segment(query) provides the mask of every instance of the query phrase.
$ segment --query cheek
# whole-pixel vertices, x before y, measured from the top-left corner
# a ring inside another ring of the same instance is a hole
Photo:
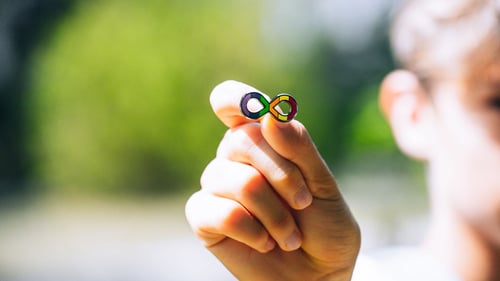
[[[491,110],[491,111],[485,114],[484,118],[486,131],[487,131],[492,141],[498,145],[500,144],[500,109],[494,110],[496,111]]]
[[[497,244],[500,244],[500,152],[497,145],[490,143],[481,143],[477,142],[478,146],[470,147],[466,147],[459,153],[460,159],[454,163],[451,176],[455,184],[449,186],[448,192],[451,194],[449,203],[460,216],[484,235]]]
[[[443,165],[439,169],[446,177],[446,191],[456,207],[470,214],[475,213],[495,213],[500,211],[500,156],[498,152],[494,153],[490,150],[483,150],[484,147],[476,149],[469,149],[462,147],[462,149],[448,157],[449,161],[442,161]]]
[[[437,132],[436,156],[430,165],[439,182],[439,188],[444,192],[443,196],[449,199],[452,206],[463,215],[476,222],[481,221],[500,224],[500,132],[488,128],[488,123],[468,116],[460,109],[456,111],[451,110],[442,116],[442,125]]]

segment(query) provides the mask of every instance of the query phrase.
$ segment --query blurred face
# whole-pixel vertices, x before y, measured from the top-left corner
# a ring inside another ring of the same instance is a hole
[[[431,189],[436,197],[442,199],[440,203],[447,204],[457,214],[479,230],[491,240],[500,245],[500,59],[478,68],[461,79],[451,79],[437,83],[433,90],[430,108],[432,112],[431,144],[431,150],[428,158]]]

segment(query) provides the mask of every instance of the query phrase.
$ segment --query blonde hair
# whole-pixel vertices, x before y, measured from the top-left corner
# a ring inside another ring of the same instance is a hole
[[[393,22],[391,33],[391,42],[395,58],[402,67],[415,73],[421,80],[425,87],[431,87],[434,82],[441,79],[445,79],[459,75],[466,75],[482,62],[492,61],[493,55],[497,58],[500,51],[500,0],[412,0],[405,3]]]

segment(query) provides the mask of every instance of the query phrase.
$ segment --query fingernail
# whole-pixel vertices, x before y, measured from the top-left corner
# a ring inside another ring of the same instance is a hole
[[[289,122],[283,122],[275,120],[274,121],[275,125],[279,128],[281,129],[283,128],[287,128],[285,127],[289,126]]]
[[[290,122],[282,122],[277,120],[273,117],[269,115],[270,116],[265,116],[264,119],[266,119],[266,122],[270,122],[271,123],[275,126],[280,129],[286,128],[289,124],[288,123]]]
[[[310,205],[313,199],[311,194],[309,191],[306,187],[302,187],[295,195],[294,199],[297,207],[299,208],[297,209],[303,209]]]
[[[296,229],[292,234],[285,242],[285,244],[286,250],[291,251],[298,249],[301,245],[301,236],[300,234]]]
[[[274,239],[270,237],[269,238],[264,247],[264,252],[268,252],[272,250],[275,246],[276,243]]]

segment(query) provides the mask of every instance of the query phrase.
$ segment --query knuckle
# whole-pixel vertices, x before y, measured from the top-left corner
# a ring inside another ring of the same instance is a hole
[[[221,232],[226,234],[231,237],[241,241],[249,245],[257,247],[267,241],[268,234],[261,224],[244,208],[235,208],[228,214],[225,221],[221,226]]]
[[[304,179],[300,171],[294,164],[287,162],[272,170],[271,173],[272,182],[275,187],[280,194],[286,198],[295,194],[299,188],[305,185]]]
[[[263,141],[263,137],[261,131],[260,124],[254,123],[251,123],[240,126],[236,131],[236,137],[234,141],[236,144],[241,145],[242,149],[247,151],[259,145]]]
[[[284,162],[286,163],[280,163],[279,167],[270,171],[271,172],[271,176],[273,179],[273,181],[279,184],[285,184],[285,185],[291,181],[296,177],[297,173],[297,171],[295,167],[290,163]]]
[[[228,153],[230,146],[230,140],[232,137],[233,131],[231,130],[227,130],[224,135],[217,148],[216,155],[219,156],[226,156]]]
[[[202,188],[210,186],[210,184],[209,184],[216,173],[215,172],[214,166],[216,161],[218,160],[214,159],[205,167],[200,178],[200,185]]]
[[[221,226],[221,229],[225,232],[233,232],[235,228],[236,229],[240,229],[244,227],[249,222],[250,218],[250,214],[243,208],[233,208],[227,215],[226,219],[224,221]]]
[[[186,218],[188,222],[193,229],[193,230],[198,229],[202,227],[202,223],[200,219],[199,211],[200,209],[199,207],[202,203],[202,193],[201,191],[197,191],[190,196],[186,203],[185,208],[185,212]]]
[[[200,240],[204,241],[206,247],[210,247],[214,245],[223,238],[223,235],[218,234],[213,232],[211,229],[206,229],[202,227],[199,228],[195,229],[194,228],[194,233]]]
[[[202,190],[207,190],[211,192],[214,192],[220,189],[221,184],[223,184],[228,181],[224,179],[228,173],[226,171],[231,168],[230,164],[226,163],[225,164],[226,160],[219,158],[215,158],[205,167],[200,178],[200,183]]]
[[[236,155],[246,155],[247,157],[253,153],[258,147],[263,138],[262,134],[260,130],[260,125],[255,123],[248,123],[232,129],[228,130],[224,136],[217,150],[217,155],[221,156],[230,157]]]
[[[238,195],[238,201],[243,202],[257,202],[263,195],[263,190],[267,184],[267,182],[263,176],[262,176],[257,170],[249,171],[248,177],[246,179],[245,183],[242,187]]]

